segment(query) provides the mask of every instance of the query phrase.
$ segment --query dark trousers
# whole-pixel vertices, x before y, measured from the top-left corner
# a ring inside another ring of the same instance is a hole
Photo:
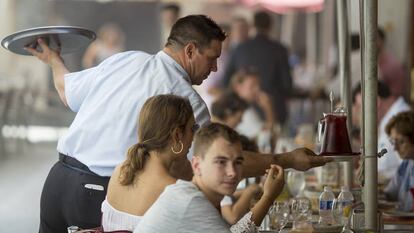
[[[102,177],[90,171],[87,166],[72,157],[60,154],[59,160],[51,169],[45,182],[41,196],[40,207],[40,220],[39,233],[47,233],[51,232],[56,233],[67,233],[67,226],[77,226],[83,229],[96,227],[101,225],[101,204],[105,198],[107,190],[107,186],[109,181],[109,177]]]

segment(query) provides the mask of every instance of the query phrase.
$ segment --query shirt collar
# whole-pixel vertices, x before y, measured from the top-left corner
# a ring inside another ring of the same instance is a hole
[[[173,66],[181,73],[183,78],[188,82],[191,84],[191,81],[189,76],[182,66],[179,64],[170,56],[162,50],[155,55],[158,57],[164,62]]]

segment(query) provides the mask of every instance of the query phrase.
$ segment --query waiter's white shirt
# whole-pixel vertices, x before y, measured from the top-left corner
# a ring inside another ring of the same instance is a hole
[[[197,123],[203,125],[209,121],[210,117],[207,107],[201,98],[192,87],[189,76],[182,67],[163,51],[153,55],[137,51],[130,51],[111,56],[99,65],[93,68],[65,75],[65,96],[70,109],[77,114],[68,131],[58,142],[57,150],[61,153],[71,156],[88,166],[90,170],[101,176],[110,176],[116,165],[122,162],[126,157],[127,149],[137,142],[137,121],[141,107],[149,97],[161,94],[174,94],[188,98],[192,106]]]

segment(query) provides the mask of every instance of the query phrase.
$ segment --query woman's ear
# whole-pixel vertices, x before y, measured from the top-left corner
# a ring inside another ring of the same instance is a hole
[[[178,127],[177,127],[172,131],[171,135],[172,141],[175,145],[175,143],[179,143],[181,140],[182,142],[183,134],[182,130]]]

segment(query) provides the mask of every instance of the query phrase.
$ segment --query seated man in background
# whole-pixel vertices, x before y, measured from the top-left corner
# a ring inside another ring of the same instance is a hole
[[[385,129],[391,143],[403,161],[398,168],[398,169],[384,191],[387,197],[387,199],[400,202],[399,208],[401,210],[410,212],[414,210],[413,206],[414,184],[414,111],[410,111],[406,112],[402,112],[396,115],[390,120]]]
[[[181,232],[217,232],[230,232],[229,226],[220,215],[219,208],[224,195],[229,195],[233,193],[242,176],[242,165],[243,161],[242,148],[238,133],[227,126],[216,123],[212,123],[199,130],[196,134],[194,142],[194,155],[192,161],[194,176],[191,182],[179,180],[174,184],[167,186],[162,194],[146,213],[134,232],[144,233]],[[264,194],[249,213],[244,216],[237,224],[232,227],[231,232],[258,232],[257,228],[260,224],[276,197],[282,189],[284,182],[283,169],[276,165],[271,165],[264,186]]]

